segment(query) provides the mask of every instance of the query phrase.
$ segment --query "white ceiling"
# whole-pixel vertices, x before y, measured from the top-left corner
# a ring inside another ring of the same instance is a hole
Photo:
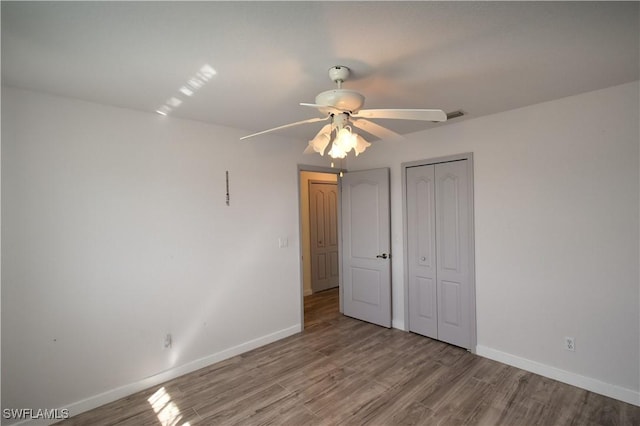
[[[116,106],[152,112],[174,95],[205,63],[213,67],[218,74],[192,97],[179,96],[185,101],[169,115],[255,131],[318,116],[315,110],[298,106],[298,102],[314,102],[315,94],[334,87],[326,71],[335,64],[350,66],[354,75],[343,87],[361,91],[366,97],[366,108],[439,108],[448,112],[460,109],[472,118],[639,79],[639,2],[583,2],[145,2],[2,2],[2,81],[4,85],[30,89]],[[378,122],[402,134],[440,125],[396,120]],[[281,131],[282,135],[308,139],[323,125],[318,123]]]

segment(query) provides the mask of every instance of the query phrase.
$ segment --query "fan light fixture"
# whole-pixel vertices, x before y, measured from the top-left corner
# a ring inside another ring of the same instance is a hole
[[[342,89],[342,83],[351,75],[348,67],[338,65],[329,69],[329,78],[338,85],[336,89],[325,91],[317,95],[314,103],[300,103],[300,105],[317,109],[324,117],[308,119],[280,126],[241,137],[241,140],[304,124],[308,124],[331,120],[331,124],[325,125],[308,144],[304,154],[311,154],[316,152],[323,156],[329,146],[328,155],[333,158],[342,159],[346,157],[349,152],[353,150],[356,157],[372,145],[359,135],[353,132],[352,126],[382,140],[400,140],[403,136],[368,119],[389,119],[414,120],[432,122],[442,122],[447,120],[447,116],[442,110],[434,109],[363,109],[365,98],[362,94],[352,90]]]
[[[323,156],[327,147],[331,144],[331,148],[327,154],[332,158],[337,158],[341,159],[345,158],[352,149],[356,156],[365,151],[367,147],[372,146],[363,137],[353,132],[351,126],[347,125],[348,120],[347,116],[342,114],[337,117],[333,117],[333,123],[324,126],[313,139],[309,141],[309,148]],[[331,136],[335,131],[335,136],[332,141]]]

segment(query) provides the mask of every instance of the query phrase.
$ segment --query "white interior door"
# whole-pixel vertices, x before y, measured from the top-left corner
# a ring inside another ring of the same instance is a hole
[[[438,338],[443,341],[467,348],[471,348],[471,316],[472,310],[469,249],[471,239],[469,226],[470,220],[469,187],[467,160],[435,164],[436,225],[437,257],[438,323]]]
[[[329,183],[309,182],[310,239],[311,261],[311,285],[314,293],[339,286],[338,240],[338,222],[337,218],[338,198],[337,183]]]
[[[409,330],[433,338],[438,339],[437,290],[436,268],[435,187],[435,171],[433,165],[408,168],[406,172],[407,227],[409,231],[407,236],[408,246],[407,258],[409,279],[408,285],[409,295]]]
[[[343,251],[344,314],[362,320],[386,327],[391,327],[391,280],[390,235],[389,176],[389,168],[344,173],[342,180],[342,198],[341,202]]]

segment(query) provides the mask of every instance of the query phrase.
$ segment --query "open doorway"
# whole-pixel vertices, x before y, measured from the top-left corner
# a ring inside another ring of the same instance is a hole
[[[300,169],[299,174],[300,189],[301,258],[303,305],[303,320],[304,328],[331,321],[340,315],[340,286],[339,233],[339,201],[340,195],[338,177],[339,170],[321,171]]]

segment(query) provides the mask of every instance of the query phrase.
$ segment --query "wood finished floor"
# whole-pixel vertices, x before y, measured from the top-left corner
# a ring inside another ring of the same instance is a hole
[[[389,330],[343,316],[338,311],[337,288],[305,298],[305,331],[285,339],[194,372],[74,417],[59,424],[68,425],[182,425],[187,422],[191,425],[334,425],[412,425],[640,425],[640,408],[483,358],[456,347],[410,333],[393,329]],[[148,399],[159,402],[155,412]]]

